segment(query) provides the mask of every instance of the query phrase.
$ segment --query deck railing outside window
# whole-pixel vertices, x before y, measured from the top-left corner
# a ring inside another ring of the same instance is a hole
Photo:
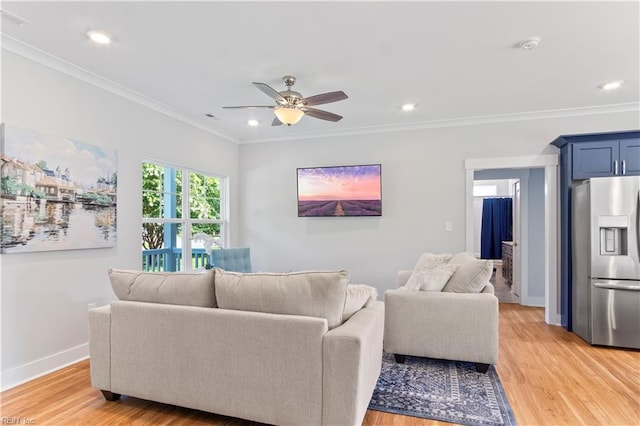
[[[182,248],[164,248],[162,249],[142,250],[142,259],[143,271],[170,272],[180,271],[182,263]],[[203,249],[194,248],[192,251],[192,269],[204,267],[207,265],[208,256]]]

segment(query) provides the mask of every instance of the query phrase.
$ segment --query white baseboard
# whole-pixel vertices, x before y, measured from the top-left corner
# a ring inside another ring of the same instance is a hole
[[[556,315],[554,316],[550,316],[550,318],[544,320],[550,325],[561,326],[561,317],[560,315]]]
[[[521,304],[526,306],[541,307],[545,307],[545,298],[543,297],[521,297]]]
[[[4,391],[47,374],[58,370],[80,361],[88,358],[89,354],[89,345],[86,343],[37,360],[13,368],[8,370],[3,370],[0,379],[0,389]]]

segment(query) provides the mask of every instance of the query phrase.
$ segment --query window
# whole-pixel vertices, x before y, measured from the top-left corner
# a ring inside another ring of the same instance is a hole
[[[490,196],[496,196],[497,194],[497,185],[489,185],[475,184],[474,182],[473,192],[473,196],[475,197]]]
[[[192,242],[192,236],[202,232],[217,239],[221,245],[225,238],[226,223],[224,201],[226,178],[209,175],[184,168],[144,162],[142,166],[142,269],[146,271],[176,271],[193,269],[207,265],[207,257],[202,243],[198,244]]]

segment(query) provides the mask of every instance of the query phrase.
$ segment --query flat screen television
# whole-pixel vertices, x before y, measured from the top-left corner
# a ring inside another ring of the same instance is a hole
[[[382,211],[381,192],[381,163],[371,165],[356,165],[325,167],[297,168],[297,182],[298,216],[303,217],[375,216],[381,216]]]

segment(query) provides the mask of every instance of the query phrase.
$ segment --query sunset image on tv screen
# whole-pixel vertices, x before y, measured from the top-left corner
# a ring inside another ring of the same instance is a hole
[[[381,164],[376,165],[340,166],[334,167],[298,168],[298,216],[302,217],[315,216],[381,216]]]

